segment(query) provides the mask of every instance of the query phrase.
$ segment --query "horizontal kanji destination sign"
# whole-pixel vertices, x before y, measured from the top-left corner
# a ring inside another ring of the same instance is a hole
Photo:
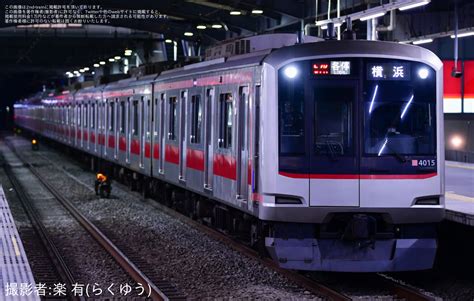
[[[402,63],[393,62],[389,63],[367,63],[367,79],[370,80],[410,80],[411,76],[410,67],[410,63]]]

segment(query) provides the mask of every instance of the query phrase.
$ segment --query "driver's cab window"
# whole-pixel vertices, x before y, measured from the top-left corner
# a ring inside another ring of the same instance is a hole
[[[316,155],[335,155],[340,156],[353,154],[353,103],[355,96],[355,87],[347,87],[335,86],[333,87],[317,87],[315,90],[315,107],[314,151]]]

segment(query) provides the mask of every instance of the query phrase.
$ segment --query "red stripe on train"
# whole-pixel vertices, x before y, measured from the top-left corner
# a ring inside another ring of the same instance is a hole
[[[132,154],[139,155],[140,153],[140,144],[138,140],[132,139],[131,141],[130,150]]]
[[[109,135],[108,138],[108,147],[111,148],[115,148],[115,137],[113,135]]]
[[[119,147],[120,151],[126,151],[126,141],[125,137],[119,137]]]
[[[304,174],[283,172],[279,172],[279,175],[292,178],[305,179],[425,179],[433,177],[437,175],[437,173],[417,174],[399,174],[385,175],[387,174],[382,175],[346,174]]]
[[[160,144],[155,143],[153,146],[153,158],[158,160],[160,158],[159,145]]]
[[[179,149],[177,146],[169,145],[167,144],[165,148],[165,160],[168,162],[179,165],[179,159],[180,161],[179,153]]]
[[[186,166],[189,168],[201,171],[204,171],[204,152],[200,150],[188,149],[187,148]]]
[[[236,180],[236,160],[232,156],[228,156],[220,154],[218,154],[214,156],[213,163],[213,171],[215,175],[227,178],[232,180]]]
[[[151,143],[149,142],[145,142],[145,156],[146,158],[150,158],[151,154]]]

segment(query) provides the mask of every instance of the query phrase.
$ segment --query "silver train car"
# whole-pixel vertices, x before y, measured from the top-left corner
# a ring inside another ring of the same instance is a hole
[[[444,218],[444,170],[442,88],[442,63],[433,53],[420,47],[387,42],[350,40],[302,44],[203,62],[141,78],[134,78],[56,95],[40,95],[15,105],[15,118],[18,126],[57,141],[109,164],[115,176],[125,178],[145,193],[159,194],[193,216],[209,222],[231,233],[246,235],[250,243],[266,251],[285,269],[360,272],[402,271],[428,269],[433,265],[437,247],[436,225]]]

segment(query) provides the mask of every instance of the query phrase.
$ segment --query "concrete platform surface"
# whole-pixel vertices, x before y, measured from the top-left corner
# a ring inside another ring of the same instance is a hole
[[[35,291],[36,286],[30,266],[27,258],[18,232],[11,214],[9,206],[4,194],[2,186],[0,184],[0,300],[40,300]]]
[[[465,163],[450,161],[446,161],[445,179],[446,189],[446,219],[472,226],[474,226],[474,164]]]

